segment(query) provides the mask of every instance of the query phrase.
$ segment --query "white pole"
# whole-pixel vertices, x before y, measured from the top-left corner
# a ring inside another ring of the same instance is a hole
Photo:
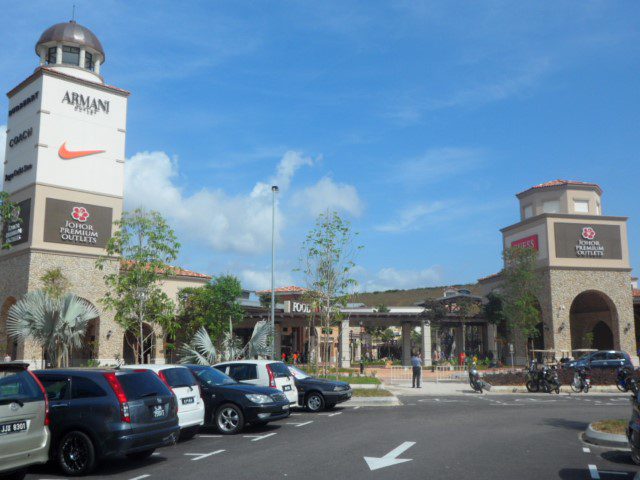
[[[278,186],[273,185],[272,188],[272,251],[271,274],[271,318],[272,344],[272,359],[276,360],[275,334],[276,336],[275,327],[275,219],[276,193],[279,191]]]

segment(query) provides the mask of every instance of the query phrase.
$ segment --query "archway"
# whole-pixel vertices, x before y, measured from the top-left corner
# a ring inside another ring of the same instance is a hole
[[[146,364],[155,362],[155,333],[150,325],[144,322],[143,327],[143,344],[142,353],[139,345],[138,336],[131,331],[127,331],[123,338],[123,359],[126,364],[131,364],[142,363]],[[136,362],[136,357],[139,357],[142,356],[141,361]]]
[[[87,366],[90,362],[95,360],[98,358],[100,323],[100,316],[98,318],[91,320],[88,324],[81,348],[77,349],[72,349],[70,353],[70,366],[78,367],[79,366]]]
[[[4,301],[0,310],[0,360],[3,360],[6,355],[10,356],[13,361],[18,357],[18,348],[19,346],[17,341],[9,337],[7,333],[7,321],[10,308],[17,303],[17,299],[10,296]]]
[[[572,350],[591,349],[604,350],[616,348],[618,342],[615,341],[613,332],[616,330],[617,314],[615,307],[609,297],[598,291],[586,291],[576,296],[572,303],[570,311],[570,322],[571,344]]]

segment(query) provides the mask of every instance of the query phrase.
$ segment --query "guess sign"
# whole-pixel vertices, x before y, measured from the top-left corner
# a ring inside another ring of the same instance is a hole
[[[528,248],[534,249],[534,250],[538,251],[539,249],[538,234],[533,234],[535,235],[528,236],[521,239],[517,240],[511,242],[511,247]]]

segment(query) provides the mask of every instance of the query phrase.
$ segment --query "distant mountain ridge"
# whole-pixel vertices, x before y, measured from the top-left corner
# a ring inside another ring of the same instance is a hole
[[[382,304],[386,306],[412,306],[416,303],[428,298],[435,298],[442,297],[445,289],[449,288],[462,289],[468,289],[474,294],[479,294],[479,286],[476,284],[460,284],[462,285],[429,287],[403,290],[393,290],[359,293],[352,296],[349,301],[355,303],[363,303],[371,308]]]

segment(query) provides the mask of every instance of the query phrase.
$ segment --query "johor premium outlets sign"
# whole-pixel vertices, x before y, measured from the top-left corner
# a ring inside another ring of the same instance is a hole
[[[72,105],[76,111],[84,112],[90,115],[94,115],[100,112],[107,114],[109,113],[110,102],[86,95],[81,94],[74,92],[66,91],[65,95],[63,96],[62,103]]]
[[[534,234],[511,242],[511,247],[528,248],[533,249],[537,251],[539,250],[539,246],[538,235]]]
[[[557,258],[587,258],[618,259],[622,259],[622,252],[620,226],[616,225],[589,225],[574,223],[555,223],[555,232],[556,254]]]
[[[80,245],[104,248],[111,236],[113,212],[111,208],[47,198],[45,210],[44,242]]]
[[[29,230],[31,207],[31,200],[27,199],[17,204],[17,208],[14,215],[4,229],[3,236],[5,242],[13,246],[27,242],[29,238]]]

